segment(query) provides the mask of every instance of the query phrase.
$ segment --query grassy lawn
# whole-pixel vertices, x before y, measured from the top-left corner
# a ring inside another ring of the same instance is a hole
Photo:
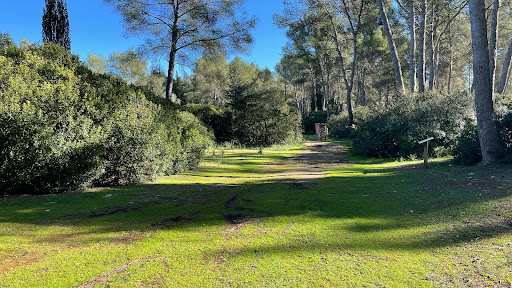
[[[299,146],[282,149],[215,149],[198,169],[184,174],[165,178],[150,184],[59,195],[12,197],[0,201],[0,287],[512,287],[512,167],[459,167],[451,165],[449,159],[434,159],[430,170],[422,170],[420,161],[399,162],[348,156],[342,161],[349,162],[338,169],[324,171],[327,177],[306,182],[292,175],[281,173],[298,167],[290,159],[301,150]]]

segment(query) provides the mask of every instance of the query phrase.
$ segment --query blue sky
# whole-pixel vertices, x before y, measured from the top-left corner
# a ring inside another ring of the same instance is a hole
[[[125,36],[123,25],[120,16],[101,0],[67,0],[70,25],[72,52],[79,55],[82,61],[86,60],[88,53],[95,53],[106,57],[114,51],[122,52],[128,49],[135,49],[141,43],[140,39]],[[259,20],[256,28],[253,32],[255,42],[250,55],[240,55],[245,61],[254,62],[262,68],[268,67],[272,71],[282,55],[281,47],[286,43],[285,31],[276,27],[273,23],[273,14],[281,12],[283,8],[281,0],[246,0],[246,8],[249,14],[257,16]],[[41,43],[41,22],[44,0],[21,0],[15,1],[3,0],[0,12],[0,33],[8,32],[17,44],[24,38],[31,42]]]

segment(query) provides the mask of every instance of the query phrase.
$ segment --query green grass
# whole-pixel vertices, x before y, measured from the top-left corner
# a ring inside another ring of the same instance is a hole
[[[231,149],[216,147],[196,171],[165,178],[150,184],[59,195],[14,197],[0,201],[0,287],[114,287],[496,287],[510,287],[512,280],[512,172],[511,166],[491,167],[458,167],[450,164],[450,159],[434,159],[429,170],[420,169],[421,161],[396,161],[347,157],[352,164],[336,170],[326,171],[326,178],[299,186],[293,177],[276,177],[277,173],[294,168],[291,164],[271,169],[264,166],[281,163],[293,157],[300,147],[262,149]]]

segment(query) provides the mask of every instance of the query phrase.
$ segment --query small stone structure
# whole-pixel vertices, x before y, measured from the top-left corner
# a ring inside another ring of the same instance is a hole
[[[315,123],[316,139],[316,140],[321,141],[327,141],[328,133],[328,128],[326,123]]]

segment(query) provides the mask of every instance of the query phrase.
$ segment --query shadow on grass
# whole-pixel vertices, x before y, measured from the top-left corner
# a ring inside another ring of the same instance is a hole
[[[313,221],[329,220],[325,227],[318,228],[326,235],[351,234],[350,238],[340,237],[303,241],[286,241],[282,244],[258,247],[258,252],[285,253],[301,250],[338,250],[342,249],[365,250],[393,249],[410,250],[444,247],[512,233],[512,218],[508,215],[512,204],[502,199],[511,196],[511,167],[491,169],[451,167],[445,164],[435,164],[433,169],[402,172],[387,168],[364,167],[363,163],[338,171],[331,171],[326,178],[312,183],[291,177],[283,179],[271,178],[253,179],[243,183],[221,184],[150,184],[86,193],[25,197],[0,202],[0,222],[50,226],[73,227],[72,231],[53,233],[35,237],[28,227],[0,233],[0,237],[24,237],[38,243],[56,243],[60,245],[86,245],[100,241],[135,241],[157,231],[192,229],[206,225],[236,225],[248,220],[286,216],[306,215]],[[204,175],[193,172],[183,177],[196,177],[199,182]],[[200,172],[217,173],[217,167]],[[112,237],[111,233],[122,232],[124,236]],[[250,253],[252,248],[239,253]]]

